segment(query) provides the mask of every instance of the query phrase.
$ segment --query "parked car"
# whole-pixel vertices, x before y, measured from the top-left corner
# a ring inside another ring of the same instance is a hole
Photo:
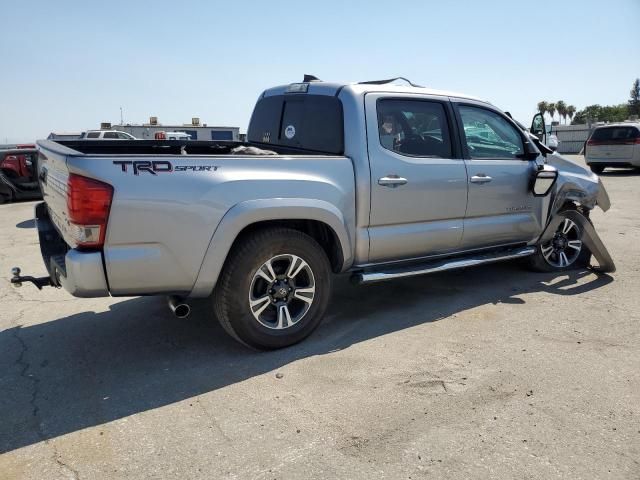
[[[609,124],[595,128],[586,143],[584,149],[585,161],[592,171],[599,174],[603,172],[606,167],[631,167],[640,168],[640,123],[618,123],[616,124]]]
[[[136,137],[126,132],[119,131],[113,130],[90,130],[82,133],[81,139],[86,140],[136,140]]]
[[[37,161],[38,155],[34,145],[17,145],[15,148],[0,150],[0,204],[9,202],[13,200],[30,200],[42,198],[42,194],[36,177],[37,173]]]
[[[47,139],[52,140],[73,140],[82,138],[83,132],[52,132],[48,135]]]
[[[248,143],[157,141],[115,142],[39,141],[41,179],[46,201],[35,208],[47,276],[37,279],[23,277],[16,268],[11,282],[61,286],[77,297],[169,295],[171,309],[181,318],[189,313],[189,298],[211,298],[210,312],[235,339],[254,348],[270,349],[291,345],[307,337],[321,321],[331,298],[332,274],[347,273],[362,284],[512,259],[527,259],[535,270],[560,272],[587,265],[592,253],[603,272],[616,269],[587,216],[596,205],[607,211],[610,199],[597,176],[557,155],[527,133],[495,106],[472,97],[418,87],[401,87],[385,81],[345,84],[308,81],[268,89],[259,97],[248,128]]]
[[[157,140],[191,140],[191,135],[184,132],[178,132],[174,131],[170,132],[161,131],[154,134],[154,138]]]

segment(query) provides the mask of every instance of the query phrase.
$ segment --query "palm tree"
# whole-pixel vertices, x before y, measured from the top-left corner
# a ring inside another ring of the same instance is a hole
[[[572,105],[568,105],[566,109],[567,116],[569,119],[571,121],[576,112],[576,107]]]
[[[561,122],[566,116],[566,103],[561,100],[556,102],[556,108]]]
[[[556,105],[553,103],[548,103],[547,108],[547,112],[550,114],[552,123],[554,120],[554,116],[557,110]]]
[[[540,114],[544,117],[545,114],[548,110],[548,103],[545,101],[540,101],[539,103],[538,101],[537,107]]]

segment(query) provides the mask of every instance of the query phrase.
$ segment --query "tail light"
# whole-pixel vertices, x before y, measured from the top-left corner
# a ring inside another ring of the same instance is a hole
[[[103,247],[106,233],[106,229],[113,195],[113,187],[105,183],[75,174],[69,174],[67,186],[67,208],[70,225],[70,232],[80,248],[98,249]]]

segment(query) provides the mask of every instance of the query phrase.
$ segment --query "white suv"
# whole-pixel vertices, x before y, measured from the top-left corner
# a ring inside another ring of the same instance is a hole
[[[592,133],[585,146],[585,160],[593,172],[598,174],[603,172],[606,167],[640,167],[640,123],[617,123],[597,127]]]
[[[130,134],[125,132],[112,130],[90,130],[82,133],[81,139],[86,140],[136,140],[136,138]]]

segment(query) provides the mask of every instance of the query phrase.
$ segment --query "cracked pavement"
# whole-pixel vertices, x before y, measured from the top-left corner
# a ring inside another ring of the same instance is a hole
[[[558,276],[533,274],[511,263],[358,287],[338,278],[329,316],[309,340],[289,349],[266,353],[251,352],[230,340],[210,317],[208,301],[198,301],[189,320],[173,319],[163,298],[75,299],[61,289],[11,288],[8,282],[10,267],[21,266],[25,275],[45,274],[32,221],[33,203],[0,205],[0,479],[154,479],[227,478],[232,479],[425,478],[640,479],[640,214],[637,208],[640,174],[621,170],[601,176],[613,203],[606,215],[597,209],[591,218],[617,264],[617,273],[602,277],[586,270]]]

